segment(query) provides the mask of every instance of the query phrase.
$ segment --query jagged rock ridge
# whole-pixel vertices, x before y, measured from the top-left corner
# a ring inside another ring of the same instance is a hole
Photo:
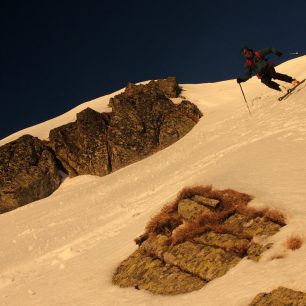
[[[29,135],[23,137],[0,148],[0,169],[1,173],[0,188],[0,212],[7,211],[50,195],[60,184],[59,168],[72,177],[86,174],[103,176],[148,156],[172,144],[189,132],[198,121],[202,115],[198,108],[191,102],[184,100],[178,105],[172,102],[168,97],[178,97],[181,90],[175,78],[171,77],[164,80],[152,81],[145,85],[139,85],[129,84],[124,92],[111,99],[112,113],[100,113],[88,108],[77,114],[76,121],[64,125],[51,130],[49,136],[49,141],[43,142]],[[48,168],[40,162],[38,166],[44,168],[33,174],[33,168],[32,160],[47,159]],[[36,147],[41,146],[38,153],[33,154],[33,141]],[[29,162],[23,162],[24,155]],[[11,151],[15,152],[12,156]]]
[[[139,289],[145,289],[157,294],[176,294],[185,293],[202,288],[206,283],[225,274],[230,269],[239,263],[244,256],[252,260],[259,260],[261,253],[272,246],[266,243],[258,244],[255,240],[259,235],[262,239],[276,233],[285,224],[282,215],[278,212],[266,210],[258,211],[247,207],[247,203],[251,200],[250,196],[231,190],[216,191],[208,187],[196,187],[183,190],[172,204],[165,206],[160,213],[151,220],[147,226],[144,234],[136,239],[136,243],[140,246],[134,253],[120,264],[113,276],[113,282],[122,287],[134,286]]]

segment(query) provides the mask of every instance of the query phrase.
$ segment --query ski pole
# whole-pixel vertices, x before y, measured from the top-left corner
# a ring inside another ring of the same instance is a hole
[[[251,114],[247,101],[244,93],[242,87],[240,83],[239,84],[239,85],[241,89],[244,99],[248,109],[250,116]]]

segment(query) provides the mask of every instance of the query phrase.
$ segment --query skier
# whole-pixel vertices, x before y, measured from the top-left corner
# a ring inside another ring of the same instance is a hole
[[[245,72],[244,76],[240,78],[237,78],[237,83],[244,82],[251,78],[253,71],[257,73],[257,77],[260,78],[262,83],[271,88],[278,91],[281,91],[280,85],[271,79],[275,79],[290,83],[294,86],[293,87],[297,86],[300,82],[290,76],[276,72],[273,64],[266,59],[265,60],[265,56],[269,54],[274,54],[278,56],[282,56],[282,52],[279,51],[273,48],[268,48],[253,52],[253,50],[245,46],[242,50],[242,54],[246,57]]]

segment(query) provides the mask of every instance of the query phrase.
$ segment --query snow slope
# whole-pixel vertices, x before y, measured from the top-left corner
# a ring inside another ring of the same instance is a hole
[[[296,251],[286,250],[284,244],[291,235],[306,238],[306,84],[302,86],[285,102],[277,102],[278,93],[270,90],[254,78],[243,85],[252,113],[250,117],[236,80],[207,84],[185,84],[183,95],[199,106],[204,116],[191,132],[172,146],[146,159],[104,177],[82,176],[65,180],[59,189],[49,197],[0,216],[0,305],[36,306],[67,305],[103,305],[107,306],[158,305],[247,305],[257,293],[271,290],[281,285],[306,292],[306,243]],[[255,207],[265,206],[279,209],[286,215],[288,225],[270,239],[274,244],[273,248],[267,251],[259,263],[244,259],[224,276],[211,282],[201,290],[183,295],[169,297],[155,296],[145,291],[139,291],[132,288],[122,289],[112,285],[111,276],[118,264],[136,249],[133,239],[142,233],[147,222],[165,204],[174,198],[184,186],[212,184],[216,188],[230,188],[253,195],[255,199],[250,203]],[[0,141],[1,145],[27,132],[46,139],[50,128],[75,120],[75,113],[88,106],[100,111],[107,110],[109,95],[86,103],[57,118],[19,132]],[[305,55],[276,67],[279,72],[287,73],[301,79],[305,77],[306,61]],[[284,258],[271,260],[274,256]]]

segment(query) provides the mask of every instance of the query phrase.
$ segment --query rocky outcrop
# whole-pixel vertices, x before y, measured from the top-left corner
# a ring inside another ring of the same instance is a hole
[[[280,227],[280,225],[275,223],[268,220],[264,220],[263,218],[258,217],[251,219],[247,216],[237,213],[229,218],[223,223],[231,228],[235,228],[235,231],[243,233],[252,236],[271,236],[275,234],[279,231]]]
[[[60,184],[61,180],[59,172],[59,167],[55,159],[53,154],[45,144],[37,138],[29,135],[25,135],[16,140],[0,147],[0,212],[2,213],[50,195],[53,191],[57,189]]]
[[[110,114],[101,114],[89,108],[88,108],[77,114],[77,119],[76,121],[54,129],[50,131],[49,140],[49,144],[64,167],[70,176],[89,174],[94,175],[103,176],[111,172],[111,163],[108,151],[107,133],[110,120]]]
[[[114,283],[120,283],[120,287],[134,287],[137,289],[145,289],[156,294],[165,294],[172,295],[181,292],[187,293],[201,288],[207,283],[200,278],[183,271],[179,268],[173,265],[165,263],[163,260],[152,256],[146,255],[144,248],[137,250],[127,259],[121,264],[113,279]]]
[[[141,159],[155,152],[172,144],[189,132],[202,115],[196,106],[187,101],[183,103],[185,106],[174,104],[165,94],[157,82],[152,81],[145,85],[139,85],[129,84],[124,93],[118,95],[111,99],[112,111],[112,116],[108,132],[108,140],[113,170],[116,170]]]
[[[89,174],[102,176],[126,166],[172,144],[189,132],[198,121],[202,115],[198,108],[190,102],[185,100],[179,104],[175,104],[167,97],[177,97],[180,90],[175,78],[169,78],[165,80],[152,81],[145,85],[139,85],[129,84],[124,92],[111,99],[112,113],[108,114],[101,114],[89,108],[78,114],[76,121],[54,129],[49,133],[50,145],[70,176]]]
[[[134,286],[139,289],[145,289],[157,294],[176,294],[185,293],[202,288],[206,283],[225,274],[245,257],[258,261],[262,252],[268,249],[271,245],[265,244],[258,244],[253,240],[260,236],[260,241],[265,241],[264,237],[270,236],[276,233],[284,223],[280,214],[274,214],[277,218],[273,219],[273,214],[266,210],[256,211],[246,207],[251,198],[247,195],[232,190],[214,191],[209,187],[196,187],[182,191],[173,203],[163,208],[163,210],[148,223],[146,233],[135,241],[141,246],[134,253],[120,264],[113,276],[113,282],[122,287]]]
[[[205,207],[205,205],[202,205],[199,203],[190,199],[184,199],[179,203],[178,208],[178,212],[181,217],[185,220],[189,221],[198,217],[199,215],[204,214],[206,213],[207,215],[210,211],[209,208]]]
[[[49,195],[59,186],[60,182],[56,160],[60,164],[63,170],[71,177],[84,174],[103,176],[144,158],[172,144],[189,132],[198,121],[202,115],[198,108],[190,102],[185,100],[178,104],[173,103],[169,98],[178,96],[181,90],[174,77],[163,80],[152,81],[145,85],[139,85],[129,84],[124,92],[111,99],[112,113],[99,113],[89,108],[78,113],[75,121],[56,128],[50,131],[49,141],[43,143],[37,139],[28,135],[1,147],[0,172],[0,201],[2,207],[0,211],[7,211]],[[24,154],[25,160],[21,161]]]
[[[89,108],[78,114],[76,122],[70,123],[52,130],[49,137],[50,145],[70,176],[89,174],[102,176],[140,160],[159,150],[169,146],[189,132],[198,121],[202,115],[196,106],[187,100],[175,105],[167,96],[177,96],[179,92],[179,87],[174,77],[166,80],[152,81],[145,85],[139,85],[129,84],[124,92],[111,99],[112,113],[108,114],[101,114]]]
[[[292,306],[305,306],[306,304],[306,293],[289,289],[284,287],[280,287],[276,289],[269,293],[261,293],[256,296],[249,306],[272,306],[270,305],[285,306],[289,305]]]
[[[175,77],[169,77],[166,79],[161,79],[156,81],[156,82],[159,87],[164,93],[167,97],[171,98],[175,98],[178,97],[181,92],[181,88],[179,86]]]
[[[130,95],[133,95],[139,93],[139,88],[146,89],[144,90],[154,87],[154,91],[157,87],[159,89],[158,90],[162,92],[165,97],[170,98],[178,98],[182,90],[177,81],[176,77],[167,77],[169,78],[152,81],[151,81],[146,84],[134,85],[136,84],[130,83],[128,84],[126,88],[126,92],[129,91]],[[109,105],[113,108],[113,99],[110,99]]]

